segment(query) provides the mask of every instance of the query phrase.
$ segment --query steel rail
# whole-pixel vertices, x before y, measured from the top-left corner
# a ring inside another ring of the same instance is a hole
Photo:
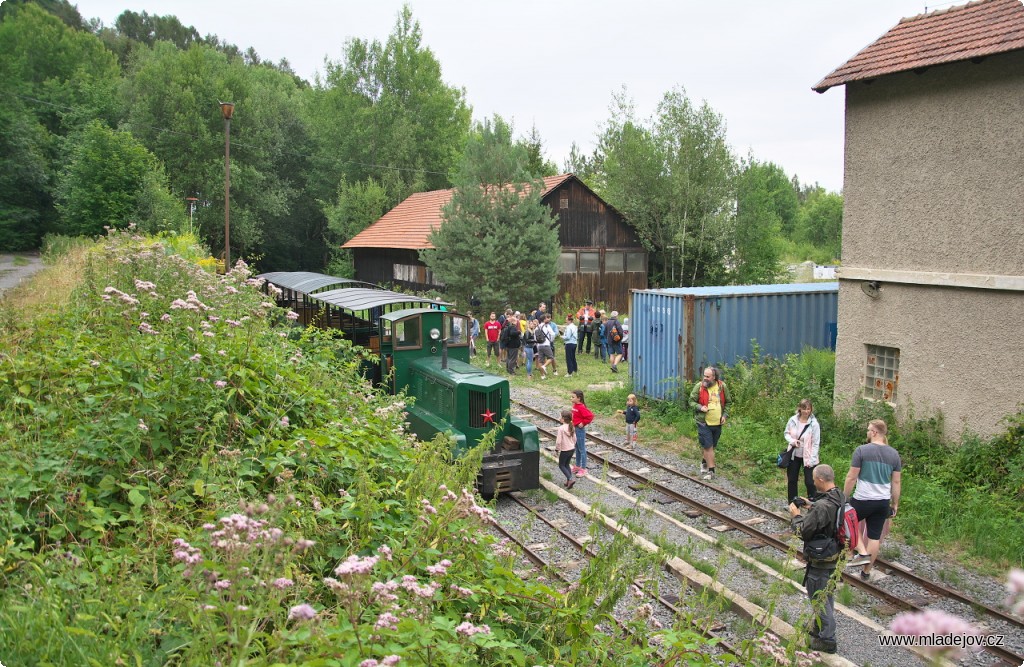
[[[609,468],[670,498],[683,503],[787,554],[791,551],[790,545],[774,536],[763,532],[687,496],[616,463],[601,455],[588,452],[588,458],[594,458]],[[920,612],[922,607],[890,592],[855,575],[843,572],[842,579],[849,584],[902,609]],[[997,646],[983,646],[984,650],[998,657],[1014,667],[1019,667],[1024,661],[1024,657]],[[959,594],[955,593],[947,596],[975,607],[992,611],[994,615],[1005,616],[999,612]],[[517,401],[514,403],[532,413],[552,421],[561,421]],[[604,440],[588,434],[588,439],[633,455],[632,453]],[[910,573],[886,563],[890,570],[902,576]],[[754,505],[753,509],[779,519],[778,515]],[[689,476],[657,463],[657,466],[689,479]],[[703,484],[728,497],[735,497],[711,485]],[[538,430],[553,438],[555,434],[538,426]],[[798,560],[805,561],[801,552],[794,552]],[[942,589],[940,585],[928,582],[933,588]],[[916,574],[905,578],[914,582]],[[929,589],[929,585],[922,584],[923,588]],[[741,504],[750,505],[745,499]]]

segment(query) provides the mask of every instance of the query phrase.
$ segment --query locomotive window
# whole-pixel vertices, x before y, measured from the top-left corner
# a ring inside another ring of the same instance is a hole
[[[396,347],[405,348],[416,348],[421,347],[420,319],[417,317],[396,321],[394,328],[394,343]]]
[[[624,271],[624,262],[625,260],[624,253],[616,251],[606,251],[605,256],[605,269],[606,273],[620,273]]]
[[[631,252],[626,254],[626,271],[631,272],[644,272],[644,260],[645,256],[644,253],[638,252]]]
[[[572,274],[576,273],[577,268],[576,263],[576,252],[561,252],[559,259],[559,272],[564,274],[568,273]]]
[[[594,252],[579,252],[579,269],[580,273],[600,273],[600,253]]]
[[[468,333],[470,329],[468,319],[464,316],[452,314],[444,318],[445,335],[449,346],[468,346]]]

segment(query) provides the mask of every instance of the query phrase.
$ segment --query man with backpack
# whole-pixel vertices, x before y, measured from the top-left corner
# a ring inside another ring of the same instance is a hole
[[[840,558],[847,547],[844,540],[846,529],[842,520],[847,497],[835,486],[835,476],[831,465],[821,464],[814,469],[813,480],[818,494],[813,502],[805,498],[796,498],[789,506],[793,531],[801,536],[804,543],[804,555],[807,563],[803,582],[812,605],[815,618],[809,629],[811,649],[827,653],[836,653],[837,649],[834,604],[835,584],[832,580]]]
[[[607,341],[610,351],[610,368],[612,372],[617,373],[617,365],[622,359],[622,352],[623,330],[622,325],[618,319],[619,311],[612,311],[610,317],[605,324],[606,336]]]

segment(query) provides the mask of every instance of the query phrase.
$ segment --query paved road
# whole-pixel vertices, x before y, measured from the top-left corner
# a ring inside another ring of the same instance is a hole
[[[22,281],[44,267],[38,254],[24,253],[15,254],[0,254],[0,297],[8,289],[15,287]]]

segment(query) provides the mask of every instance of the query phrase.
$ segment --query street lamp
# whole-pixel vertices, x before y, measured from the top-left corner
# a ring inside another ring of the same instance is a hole
[[[229,102],[219,102],[223,117],[225,121],[225,259],[224,270],[226,274],[230,269],[230,206],[229,202],[230,194],[230,160],[229,156],[230,138],[230,122],[233,114],[234,104]]]

